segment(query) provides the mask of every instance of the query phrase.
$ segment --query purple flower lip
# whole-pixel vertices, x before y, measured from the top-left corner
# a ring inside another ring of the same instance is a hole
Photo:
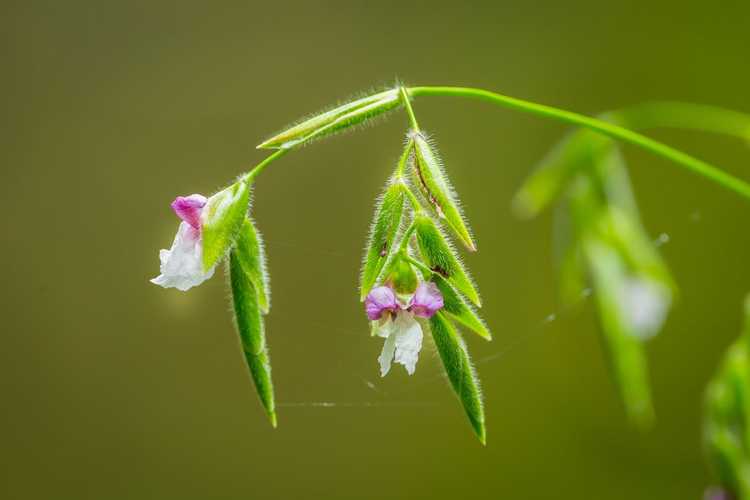
[[[424,283],[420,283],[410,301],[408,308],[403,308],[399,303],[395,293],[391,287],[387,286],[380,286],[372,289],[365,299],[365,308],[368,318],[373,321],[381,319],[384,314],[389,313],[394,314],[403,309],[407,310],[415,316],[426,318],[430,318],[439,310],[444,307],[444,302],[443,297],[436,285],[432,282]]]
[[[416,316],[424,318],[430,318],[439,310],[444,307],[444,300],[442,295],[437,286],[431,282],[420,283],[410,301],[408,310]]]
[[[400,305],[393,290],[387,286],[381,286],[372,289],[367,296],[365,302],[365,308],[368,318],[373,321],[380,319],[384,314],[389,312],[394,313],[401,309]]]
[[[207,198],[199,194],[194,194],[186,197],[179,196],[172,202],[171,207],[179,218],[190,225],[193,229],[200,230],[201,225],[200,220],[201,213],[203,208],[207,202]]]

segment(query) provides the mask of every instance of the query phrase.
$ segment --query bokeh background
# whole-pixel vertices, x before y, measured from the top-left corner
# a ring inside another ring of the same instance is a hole
[[[513,217],[509,201],[527,172],[566,130],[559,124],[470,101],[428,97],[414,102],[422,126],[434,134],[476,233],[480,251],[466,258],[485,296],[483,313],[496,335],[493,343],[466,337],[484,385],[488,424],[488,447],[478,444],[444,378],[433,348],[427,347],[413,378],[399,368],[380,380],[376,360],[382,341],[370,338],[356,289],[358,267],[374,200],[400,152],[406,120],[400,113],[373,127],[315,144],[274,163],[258,180],[253,211],[267,240],[274,303],[267,324],[279,409],[280,428],[270,429],[250,385],[229,316],[225,281],[221,275],[186,294],[147,283],[158,271],[157,251],[170,245],[177,222],[168,205],[177,194],[210,193],[264,157],[253,146],[285,124],[355,93],[395,82],[478,86],[590,114],[647,100],[669,98],[750,110],[750,5],[746,2],[335,2],[1,2],[2,79],[0,191],[3,201],[0,378],[0,497],[11,499],[563,498],[698,499],[711,480],[700,447],[702,390],[725,348],[739,330],[742,297],[750,288],[748,258],[750,203],[654,157],[626,147],[637,194],[650,233],[670,235],[663,251],[682,289],[681,299],[650,351],[658,424],[645,434],[629,428],[608,374],[590,302],[578,310],[560,311],[556,298],[550,214],[527,223]],[[733,140],[692,132],[656,131],[652,135],[748,178],[749,149]]]

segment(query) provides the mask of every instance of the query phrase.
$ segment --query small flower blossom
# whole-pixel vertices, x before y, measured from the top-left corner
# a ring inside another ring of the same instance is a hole
[[[385,376],[389,371],[393,361],[403,365],[410,375],[414,373],[422,343],[423,335],[421,327],[414,317],[431,318],[443,305],[443,297],[434,283],[420,283],[415,292],[410,299],[407,306],[402,306],[392,288],[388,286],[382,286],[372,289],[366,298],[365,305],[366,312],[369,319],[376,322],[375,334],[385,338],[383,349],[378,359],[381,371],[381,376]]]
[[[198,193],[185,197],[177,197],[171,205],[172,209],[182,221],[179,227],[172,246],[169,250],[162,249],[159,254],[161,263],[159,276],[150,281],[165,288],[175,288],[184,291],[198,285],[213,276],[215,266],[207,271],[203,270],[202,253],[201,226],[201,213],[208,199]]]
[[[640,338],[647,339],[656,335],[664,322],[671,304],[671,294],[668,288],[661,284],[651,280],[632,278],[625,281],[619,291],[619,300],[621,312],[628,323],[633,333]]]

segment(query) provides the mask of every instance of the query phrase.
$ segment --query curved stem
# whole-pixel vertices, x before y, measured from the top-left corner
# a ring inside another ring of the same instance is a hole
[[[251,183],[269,164],[288,153],[292,149],[279,149],[273,153],[268,156],[254,167],[252,170],[243,176],[242,176],[241,180],[246,183]]]
[[[413,130],[416,132],[420,131],[416,117],[411,105],[409,96],[408,91],[405,87],[400,87],[399,89],[401,100],[407,112]]]
[[[416,229],[416,223],[412,222],[403,235],[400,243],[398,252],[407,255],[406,250],[410,240],[413,234]]]
[[[480,89],[461,87],[421,86],[407,89],[412,97],[425,96],[451,96],[484,100],[500,106],[537,115],[573,125],[587,128],[624,142],[630,143],[676,163],[685,168],[743,196],[750,199],[750,184],[727,173],[710,164],[643,135],[617,125],[583,115],[553,107],[506,96]]]

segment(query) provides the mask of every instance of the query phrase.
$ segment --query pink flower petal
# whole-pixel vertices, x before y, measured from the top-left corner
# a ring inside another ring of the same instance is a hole
[[[442,295],[436,285],[431,282],[421,282],[411,299],[409,306],[409,310],[416,316],[426,318],[430,318],[440,309],[444,307],[444,301]]]
[[[199,194],[194,194],[186,197],[179,196],[172,202],[171,206],[177,216],[196,230],[200,230],[200,218],[203,207],[207,204],[207,198]]]
[[[366,313],[369,319],[374,321],[380,319],[385,312],[395,312],[399,310],[400,306],[394,292],[390,287],[385,286],[381,286],[372,289],[367,296],[365,302],[365,307]]]

